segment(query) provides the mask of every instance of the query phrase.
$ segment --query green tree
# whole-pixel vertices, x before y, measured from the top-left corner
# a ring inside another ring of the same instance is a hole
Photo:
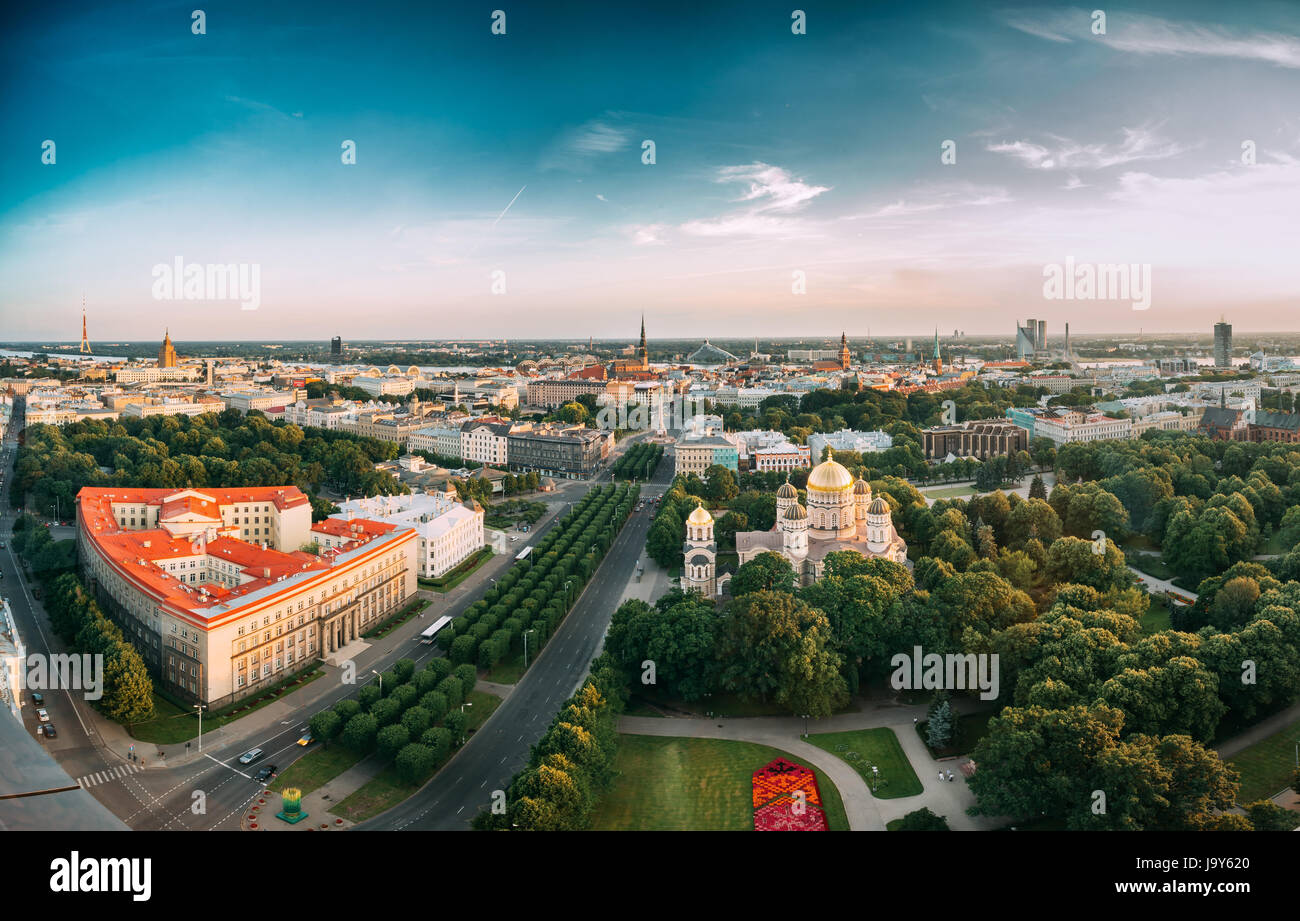
[[[767,551],[758,555],[738,568],[730,583],[730,589],[733,596],[737,597],[754,592],[792,592],[794,587],[794,573],[789,561],[778,553]]]

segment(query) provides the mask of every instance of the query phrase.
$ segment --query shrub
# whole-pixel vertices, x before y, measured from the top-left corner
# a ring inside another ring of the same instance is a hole
[[[416,743],[410,743],[403,747],[397,754],[395,764],[399,775],[404,782],[413,785],[418,783],[432,771],[437,762],[434,753],[428,746]]]
[[[452,742],[452,732],[444,727],[433,727],[425,731],[420,738],[421,744],[428,746],[434,753],[436,761],[441,761],[450,753]]]
[[[399,724],[395,724],[384,727],[377,733],[377,749],[381,757],[385,759],[394,758],[402,748],[410,742],[410,733],[405,727]]]

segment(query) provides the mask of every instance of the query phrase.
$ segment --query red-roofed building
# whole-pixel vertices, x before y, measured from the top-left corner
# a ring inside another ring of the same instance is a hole
[[[147,489],[85,487],[77,495],[78,553],[96,595],[170,693],[220,707],[278,681],[319,659],[330,659],[368,627],[397,610],[416,591],[415,530],[373,521],[312,526],[310,500],[294,486],[221,489]]]

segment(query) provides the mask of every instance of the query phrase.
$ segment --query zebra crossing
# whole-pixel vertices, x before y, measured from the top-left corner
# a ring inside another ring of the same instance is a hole
[[[81,777],[77,779],[77,784],[85,789],[100,784],[109,783],[142,770],[140,766],[133,764],[121,765]]]

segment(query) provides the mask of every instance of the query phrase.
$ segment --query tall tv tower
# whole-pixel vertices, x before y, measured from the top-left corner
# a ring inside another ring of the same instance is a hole
[[[86,322],[85,296],[83,292],[83,328],[80,345],[80,353],[89,354],[91,350],[88,340]]]

